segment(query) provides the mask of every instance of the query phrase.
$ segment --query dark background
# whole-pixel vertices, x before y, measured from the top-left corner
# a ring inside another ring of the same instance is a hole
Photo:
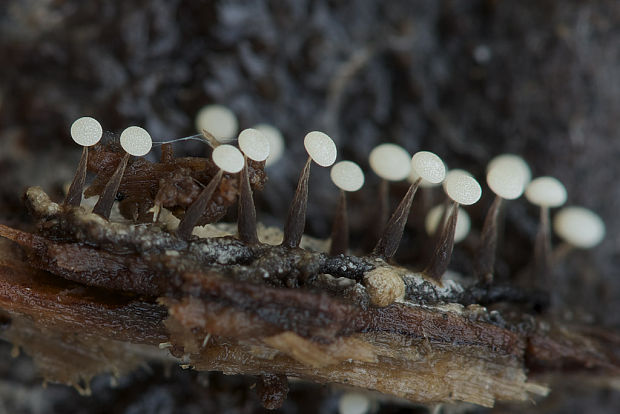
[[[241,129],[263,121],[281,128],[287,142],[285,158],[268,170],[269,183],[258,199],[259,215],[264,222],[281,226],[305,155],[302,143],[306,131],[321,129],[336,139],[341,159],[355,160],[368,170],[367,155],[378,142],[396,142],[413,153],[424,148],[440,154],[449,166],[468,169],[483,182],[486,163],[494,156],[508,151],[522,155],[531,165],[534,175],[554,175],[569,189],[569,204],[585,205],[599,213],[607,224],[607,239],[591,252],[574,252],[553,269],[554,312],[562,317],[620,328],[620,288],[618,247],[620,152],[620,1],[381,1],[219,1],[1,0],[0,5],[0,221],[17,226],[27,220],[19,199],[27,185],[40,185],[60,198],[62,184],[71,180],[80,152],[67,133],[74,118],[94,115],[113,136],[132,124],[144,126],[157,142],[194,134],[194,115],[204,104],[217,103],[230,107],[239,118]],[[257,405],[253,392],[246,390],[253,380],[200,374],[173,371],[173,380],[163,378],[163,367],[129,377],[116,392],[99,379],[97,396],[88,400],[77,399],[75,392],[58,386],[43,390],[27,357],[9,361],[9,344],[4,344],[0,384],[0,412],[199,412],[209,407],[216,411],[251,412]],[[509,204],[496,276],[501,281],[528,283],[522,276],[530,261],[538,212],[521,199]],[[611,413],[620,405],[619,394],[569,385],[538,406],[541,412],[582,412],[588,407]],[[317,237],[328,237],[337,194],[325,170],[313,167],[306,232]],[[350,199],[353,239],[363,241],[374,213],[377,179],[369,172],[365,189]],[[493,196],[485,186],[483,200],[469,209],[475,233],[456,249],[452,268],[468,276],[476,249],[476,237]],[[285,407],[292,412],[297,407],[329,411],[338,393],[325,388],[298,386]],[[420,264],[420,241],[425,239],[412,218],[396,260],[414,267]],[[196,143],[176,146],[177,153],[204,154],[205,148]],[[392,186],[393,204],[405,192],[406,184]],[[198,386],[210,377],[212,388]],[[189,410],[192,398],[202,403]]]

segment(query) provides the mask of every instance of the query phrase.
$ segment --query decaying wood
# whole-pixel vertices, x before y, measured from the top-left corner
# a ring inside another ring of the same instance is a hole
[[[482,285],[466,288],[451,282],[441,282],[373,257],[334,256],[297,246],[245,243],[232,236],[179,239],[161,223],[109,222],[81,207],[53,203],[40,188],[30,188],[25,197],[28,208],[37,219],[37,234],[0,225],[0,301],[2,336],[33,357],[46,380],[71,384],[88,393],[88,381],[99,372],[111,372],[118,376],[149,360],[172,358],[195,369],[260,376],[259,394],[266,407],[279,407],[287,392],[286,377],[295,377],[319,383],[339,383],[380,392],[422,403],[464,401],[491,407],[496,401],[528,401],[548,393],[548,384],[537,381],[537,374],[552,382],[553,374],[600,375],[616,378],[620,373],[620,336],[592,327],[571,326],[523,311],[528,295]],[[505,312],[490,312],[481,305],[502,301]]]

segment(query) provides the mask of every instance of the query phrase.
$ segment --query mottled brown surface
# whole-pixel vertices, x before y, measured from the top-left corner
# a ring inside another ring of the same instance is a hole
[[[97,116],[112,141],[128,124],[144,125],[157,141],[194,134],[193,115],[206,103],[225,103],[239,115],[243,128],[267,121],[284,130],[288,157],[271,169],[269,183],[257,201],[260,219],[281,226],[305,155],[301,142],[304,132],[321,128],[336,138],[342,156],[367,166],[368,151],[379,142],[398,142],[410,151],[433,149],[452,166],[468,168],[481,179],[488,159],[506,150],[524,155],[537,175],[550,174],[562,179],[569,189],[569,202],[594,208],[608,224],[608,235],[603,244],[591,252],[573,252],[553,266],[550,312],[570,323],[599,325],[616,330],[620,328],[620,288],[618,246],[620,192],[617,186],[619,148],[617,121],[620,93],[616,79],[620,62],[617,51],[620,12],[618,1],[455,1],[365,0],[357,2],[261,0],[252,3],[140,0],[135,2],[7,0],[0,9],[0,50],[6,62],[0,69],[0,221],[25,230],[31,223],[19,198],[27,186],[41,185],[60,201],[63,185],[71,180],[80,153],[67,134],[72,120],[83,115]],[[2,408],[12,413],[53,412],[256,412],[259,401],[249,389],[254,380],[210,375],[211,385],[204,388],[205,378],[187,371],[175,372],[166,380],[164,368],[132,375],[112,391],[106,378],[100,378],[93,397],[81,400],[71,389],[51,386],[43,391],[28,358],[8,359],[10,346],[2,344],[5,358],[0,360]],[[504,231],[500,232],[496,280],[504,286],[518,282],[532,287],[528,273],[538,214],[522,199],[508,204]],[[615,413],[620,403],[620,393],[590,381],[574,379],[558,385],[552,395],[529,410],[539,412],[588,412]],[[323,170],[311,176],[307,230],[311,235],[328,236],[337,195]],[[352,245],[359,247],[375,220],[377,179],[369,174],[366,188],[350,198]],[[294,384],[283,412],[336,412],[337,391]],[[420,269],[428,243],[420,224],[424,209],[417,202],[396,260]],[[456,246],[451,268],[470,276],[477,242],[475,233],[464,243]],[[485,190],[481,204],[468,210],[478,231],[493,197]],[[190,142],[176,146],[192,157],[206,152],[203,145]],[[442,201],[439,192],[415,196],[431,205]],[[382,402],[381,412],[399,412],[400,404]],[[392,204],[405,192],[404,186],[392,186]],[[522,412],[522,408],[500,406],[496,411]]]

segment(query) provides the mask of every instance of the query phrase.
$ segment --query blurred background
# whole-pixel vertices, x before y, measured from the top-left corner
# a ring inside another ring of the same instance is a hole
[[[353,246],[363,252],[369,222],[375,218],[378,180],[369,170],[367,158],[372,148],[382,142],[398,143],[412,153],[424,149],[438,153],[450,168],[466,168],[482,182],[489,159],[504,152],[520,154],[530,163],[534,176],[553,175],[566,184],[570,205],[583,205],[599,213],[607,224],[607,239],[594,250],[573,252],[553,269],[553,300],[561,317],[620,329],[619,231],[620,227],[620,162],[620,2],[613,0],[590,1],[398,0],[269,0],[247,1],[154,0],[123,1],[91,0],[1,0],[0,15],[0,221],[17,227],[28,221],[19,199],[27,186],[38,185],[60,198],[63,184],[71,180],[81,152],[68,135],[71,122],[82,115],[94,116],[113,136],[129,125],[143,125],[157,142],[196,134],[194,116],[203,105],[224,104],[238,116],[240,129],[266,122],[280,129],[287,143],[284,157],[268,169],[269,181],[258,198],[258,214],[263,222],[281,227],[305,157],[302,138],[310,130],[323,130],[336,140],[340,158],[356,161],[368,172],[366,187],[350,199]],[[242,412],[258,412],[256,396],[248,389],[253,380],[175,371],[165,380],[160,366],[150,373],[140,371],[113,390],[101,379],[95,397],[83,399],[64,387],[43,388],[27,357],[9,359],[10,345],[2,344],[0,412],[161,412]],[[498,280],[520,283],[531,258],[539,214],[522,199],[509,204],[496,272]],[[537,406],[540,412],[618,412],[620,393],[568,385]],[[328,237],[337,196],[327,169],[313,168],[306,232],[317,237]],[[284,407],[286,412],[334,412],[337,390],[298,385]],[[479,231],[493,196],[484,185],[482,201],[467,210],[472,218],[473,234],[456,248],[452,268],[468,278]],[[422,261],[420,242],[425,239],[415,208],[396,261],[414,267]],[[206,148],[196,142],[175,146],[177,154],[205,155]],[[393,207],[406,190],[407,183],[391,186]],[[385,404],[380,412],[399,412],[399,404]],[[436,190],[435,201],[441,202],[441,190]]]

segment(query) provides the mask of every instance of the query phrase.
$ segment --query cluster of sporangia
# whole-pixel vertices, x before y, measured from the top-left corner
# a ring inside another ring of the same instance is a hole
[[[451,202],[440,205],[430,210],[426,219],[426,229],[431,235],[437,232],[435,252],[424,273],[438,281],[447,269],[454,243],[463,239],[469,231],[469,217],[458,206],[475,204],[481,197],[481,187],[474,177],[466,171],[454,169],[446,172],[444,163],[436,154],[426,151],[417,152],[412,158],[404,148],[393,144],[381,144],[372,150],[368,161],[372,169],[382,180],[382,205],[386,204],[388,182],[408,179],[411,184],[406,194],[386,224],[373,252],[374,256],[386,260],[392,258],[399,245],[417,187],[427,187],[442,184]],[[222,107],[210,106],[200,111],[197,122],[206,135],[217,138],[208,140],[213,147],[212,158],[219,171],[187,210],[175,231],[178,238],[188,239],[225,173],[239,175],[240,184],[238,226],[239,239],[249,244],[258,243],[255,209],[248,176],[247,159],[272,164],[281,155],[283,147],[281,138],[273,127],[263,126],[243,130],[238,136],[238,148],[227,143],[237,132],[236,119]],[[516,199],[524,193],[530,202],[540,207],[541,216],[535,251],[538,265],[545,269],[550,257],[550,230],[549,209],[564,205],[567,195],[564,186],[554,177],[541,177],[531,180],[531,172],[524,160],[515,155],[506,154],[497,157],[488,164],[487,183],[496,196],[484,222],[476,271],[479,278],[490,282],[493,276],[499,212],[502,201]],[[339,205],[333,225],[330,254],[346,254],[348,247],[348,223],[345,193],[359,190],[364,185],[364,174],[358,165],[350,161],[336,162],[337,150],[331,138],[322,132],[312,131],[305,136],[304,145],[309,157],[303,168],[285,224],[282,245],[291,248],[299,247],[304,230],[308,192],[308,182],[312,161],[322,167],[331,167],[332,182],[341,189]],[[573,246],[584,248],[591,248],[602,240],[605,230],[602,220],[592,212],[582,207],[567,207],[558,212],[554,220],[554,229],[561,238]],[[152,141],[148,131],[133,125],[120,134],[120,144],[126,152],[92,211],[108,219],[129,158],[144,156],[151,150]],[[77,173],[65,199],[65,205],[80,206],[86,174],[88,147],[97,144],[103,135],[101,125],[93,118],[85,117],[74,121],[70,132],[75,142],[84,147]],[[270,146],[278,152],[270,157]]]

